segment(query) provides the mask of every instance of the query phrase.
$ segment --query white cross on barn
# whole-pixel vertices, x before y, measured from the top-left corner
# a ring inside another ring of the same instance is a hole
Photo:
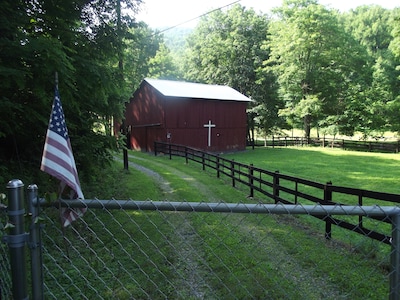
[[[216,126],[214,123],[213,125],[210,119],[208,123],[209,124],[204,124],[204,127],[208,127],[208,147],[212,146],[211,145],[211,128],[216,127]]]

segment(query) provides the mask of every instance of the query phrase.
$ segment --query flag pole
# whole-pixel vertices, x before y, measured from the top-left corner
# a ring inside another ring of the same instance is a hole
[[[58,73],[56,70],[55,75],[55,86],[58,90],[58,81],[59,83],[58,78]]]
[[[62,188],[60,188],[60,187],[62,184],[61,182],[59,188],[58,196],[58,200],[59,208],[58,206],[59,212],[59,217],[62,234],[64,244],[66,253],[66,255],[68,258],[70,257],[69,252],[69,250],[66,235],[66,230],[64,226],[63,225],[62,211],[61,204],[61,198]],[[58,73],[56,70],[54,79],[55,81],[55,88],[58,94],[58,84],[59,82],[58,77]]]
[[[60,182],[58,199],[59,207],[59,217],[62,234],[64,244],[66,253],[66,255],[68,258],[70,257],[68,243],[66,235],[66,229],[64,225],[63,227],[63,221],[61,203],[61,196],[63,188],[60,187],[64,184]],[[58,84],[59,82],[58,77],[58,73],[56,70],[55,75],[55,88],[58,95]]]

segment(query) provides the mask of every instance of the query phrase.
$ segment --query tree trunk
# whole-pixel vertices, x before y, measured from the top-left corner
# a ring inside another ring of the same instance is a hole
[[[307,114],[309,115],[304,116],[304,130],[306,141],[307,139],[307,144],[311,143],[310,142],[310,138],[311,124],[311,115]]]

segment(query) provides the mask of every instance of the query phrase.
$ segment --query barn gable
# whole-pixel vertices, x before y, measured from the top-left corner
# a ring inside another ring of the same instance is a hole
[[[184,145],[214,152],[220,152],[244,150],[246,146],[246,140],[247,122],[246,109],[250,99],[237,91],[227,86],[212,85],[165,80],[145,79],[136,91],[126,107],[125,119],[128,130],[128,144],[132,149],[152,150],[154,141],[161,141]]]

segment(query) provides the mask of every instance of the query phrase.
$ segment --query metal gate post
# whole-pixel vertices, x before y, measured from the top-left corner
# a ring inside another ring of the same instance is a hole
[[[9,247],[12,279],[12,289],[13,299],[28,299],[27,288],[25,252],[26,237],[24,225],[24,217],[25,213],[24,204],[24,191],[23,189],[24,185],[22,181],[17,179],[15,179],[8,182],[7,186],[8,196],[8,221],[11,226],[10,227],[9,235],[5,236],[5,240]]]
[[[392,224],[392,236],[391,259],[391,263],[390,282],[390,291],[389,300],[400,300],[400,213],[395,215],[391,216]]]
[[[33,184],[28,186],[28,202],[29,212],[31,216],[31,220],[29,240],[29,245],[31,256],[31,270],[32,292],[32,299],[37,300],[43,299],[43,279],[42,256],[41,229],[41,226],[38,221],[39,213],[39,208],[38,189],[37,185]]]

